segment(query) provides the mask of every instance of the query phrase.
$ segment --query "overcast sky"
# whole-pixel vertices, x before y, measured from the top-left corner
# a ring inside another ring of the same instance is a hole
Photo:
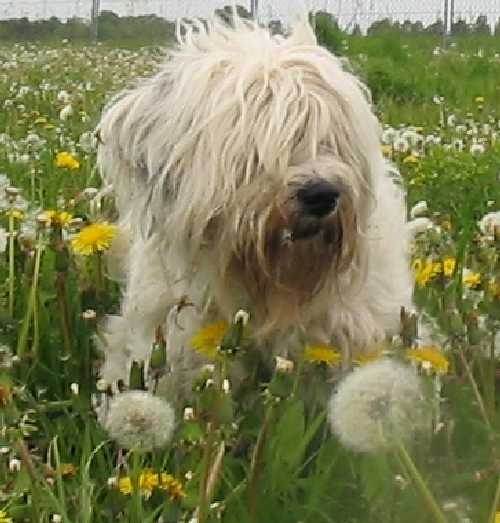
[[[442,16],[444,0],[259,0],[259,16],[263,21],[277,17],[288,23],[298,16],[305,8],[324,9],[336,14],[344,26],[357,22],[366,28],[374,19],[390,16],[397,19],[421,20],[428,23]],[[209,16],[214,9],[227,4],[231,4],[231,0],[101,0],[101,9],[111,10],[121,15],[135,15],[153,13],[173,19],[182,16]],[[92,0],[0,0],[0,18],[27,16],[31,18],[46,18],[52,16],[63,18],[74,16],[88,17],[91,9]],[[500,17],[500,0],[455,0],[455,13],[469,20],[480,14],[487,14],[491,20]],[[239,0],[239,4],[250,6],[250,0]]]

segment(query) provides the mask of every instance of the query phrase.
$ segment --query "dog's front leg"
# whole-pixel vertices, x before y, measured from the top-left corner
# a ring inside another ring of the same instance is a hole
[[[114,384],[119,380],[128,381],[130,365],[132,361],[147,361],[150,355],[156,329],[163,323],[167,314],[167,309],[172,300],[169,290],[167,270],[163,266],[157,243],[154,238],[145,239],[139,238],[134,241],[128,254],[127,270],[128,270],[126,287],[121,306],[121,315],[108,317],[101,332],[101,339],[106,358],[101,371],[102,376],[109,384]]]

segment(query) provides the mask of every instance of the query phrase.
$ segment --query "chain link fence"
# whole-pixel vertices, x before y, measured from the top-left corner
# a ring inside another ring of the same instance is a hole
[[[257,14],[260,21],[267,23],[272,20],[280,20],[286,25],[308,10],[330,12],[337,18],[341,27],[349,29],[357,25],[364,31],[375,21],[386,18],[402,22],[406,20],[413,22],[420,21],[425,25],[441,20],[446,19],[445,5],[455,21],[461,19],[469,23],[474,22],[481,15],[487,16],[490,25],[494,25],[500,16],[500,0],[403,0],[252,0],[240,0],[239,4],[250,10],[252,4],[257,5]],[[112,11],[122,16],[156,15],[168,19],[174,19],[181,17],[210,16],[215,9],[231,4],[231,0],[100,0],[100,10]],[[33,19],[46,19],[54,16],[63,19],[75,17],[89,19],[92,11],[92,0],[0,0],[0,19],[26,17]]]

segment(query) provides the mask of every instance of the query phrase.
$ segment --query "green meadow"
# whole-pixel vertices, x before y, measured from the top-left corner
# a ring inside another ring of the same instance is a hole
[[[168,372],[164,353],[170,349],[158,335],[148,373],[140,361],[132,369],[130,387],[161,398],[140,422],[164,435],[162,445],[133,445],[112,422],[103,422],[103,413],[120,396],[98,378],[103,356],[95,342],[97,327],[106,314],[117,311],[121,289],[108,270],[107,257],[117,234],[112,196],[101,193],[95,157],[98,138],[93,132],[105,103],[119,91],[155,71],[165,54],[162,47],[117,47],[109,43],[94,46],[71,42],[8,44],[0,48],[0,523],[105,523],[119,521],[134,523],[235,523],[498,523],[500,519],[500,264],[500,38],[482,35],[449,36],[446,40],[429,34],[406,35],[395,31],[369,36],[351,36],[317,27],[321,43],[346,58],[346,65],[368,84],[382,125],[381,148],[401,171],[414,233],[410,261],[415,277],[415,309],[401,312],[401,332],[354,362],[355,372],[366,372],[383,358],[399,363],[420,381],[424,397],[414,411],[426,421],[412,437],[399,437],[406,427],[391,427],[347,402],[352,420],[367,442],[363,449],[332,431],[329,398],[336,385],[328,376],[342,372],[336,347],[307,346],[300,362],[281,361],[265,373],[258,367],[244,390],[231,390],[225,378],[236,360],[251,357],[247,331],[238,323],[209,325],[197,335],[190,348],[211,355],[188,403],[171,412],[161,392],[161,378]],[[408,396],[400,409],[412,408]]]

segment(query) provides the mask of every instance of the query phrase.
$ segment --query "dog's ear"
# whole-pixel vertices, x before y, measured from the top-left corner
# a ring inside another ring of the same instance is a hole
[[[288,41],[291,45],[317,45],[317,40],[314,31],[310,24],[307,20],[302,20],[294,26],[291,34]]]

